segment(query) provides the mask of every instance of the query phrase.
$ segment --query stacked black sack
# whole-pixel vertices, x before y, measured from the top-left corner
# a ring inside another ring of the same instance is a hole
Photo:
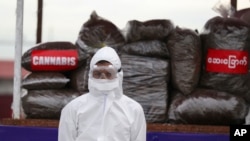
[[[127,42],[123,47],[119,48],[119,52],[121,59],[122,63],[122,67],[124,74],[123,89],[125,94],[137,101],[141,104],[144,110],[145,115],[147,123],[162,123],[166,121],[167,101],[169,92],[168,92],[170,72],[169,56],[169,52],[166,45],[164,41],[173,29],[173,24],[168,20],[153,20],[142,22],[134,20],[128,22],[127,26],[124,30],[124,35]]]
[[[201,51],[201,45],[200,38],[197,32],[194,31],[190,29],[184,28],[176,27],[174,31],[171,33],[166,41],[170,53],[171,71],[171,83],[174,90],[178,90],[180,92],[185,95],[189,95],[197,86],[199,82],[200,77],[201,65],[201,60],[202,56]]]
[[[227,92],[241,97],[245,99],[249,104],[250,100],[250,74],[249,70],[250,62],[249,64],[250,38],[250,27],[244,22],[238,19],[230,18],[214,17],[208,21],[205,25],[205,31],[207,32],[202,33],[204,60],[204,65],[202,69],[201,86],[208,88]]]
[[[200,110],[201,104],[208,104],[200,101],[199,106],[192,102],[193,93],[198,86],[200,77],[202,56],[201,45],[200,37],[198,33],[193,30],[185,28],[176,27],[174,31],[170,34],[166,41],[170,53],[171,71],[171,85],[168,112],[168,116],[167,123],[173,123],[178,124],[176,123],[189,124],[198,124],[194,122],[201,122],[197,118],[199,119],[201,117],[192,117],[198,115]],[[182,102],[184,98],[187,101],[191,101],[192,106],[185,106],[185,104],[190,104],[187,102]],[[188,121],[188,119],[194,119],[193,122]],[[197,95],[199,94],[194,94]]]
[[[24,53],[22,57],[22,67],[31,72],[22,80],[22,87],[27,91],[22,98],[22,105],[26,118],[49,119],[59,119],[61,110],[67,103],[81,94],[78,91],[68,86],[70,81],[66,74],[71,71],[76,70],[80,66],[84,65],[85,60],[87,59],[87,55],[79,50],[78,50],[76,46],[69,42],[44,42],[36,45]]]
[[[247,63],[249,60],[248,56],[249,48],[249,28],[246,24],[239,20],[230,18],[214,17],[206,23],[204,31],[201,35],[202,46],[202,60],[200,80],[198,86],[190,94],[186,95],[181,91],[177,89],[171,93],[171,102],[168,114],[168,123],[188,124],[217,125],[245,124],[245,118],[248,112],[248,106],[246,101],[249,101],[249,64]]]
[[[81,28],[79,32],[78,37],[76,41],[76,46],[77,46],[85,52],[92,55],[100,48],[105,46],[109,46],[115,49],[119,48],[125,44],[125,40],[119,29],[115,24],[108,20],[100,16],[94,11],[93,11],[90,16],[89,20],[84,23]]]
[[[232,95],[228,93],[210,89],[196,88],[192,93],[188,95],[184,95],[177,91],[171,92],[171,104],[168,113],[168,122],[174,124],[185,124],[208,125],[222,125],[241,124],[245,124],[245,117],[248,111],[248,108],[246,104],[245,100],[240,97]]]

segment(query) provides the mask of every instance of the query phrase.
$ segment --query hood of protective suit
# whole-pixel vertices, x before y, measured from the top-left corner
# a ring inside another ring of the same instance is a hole
[[[106,46],[98,50],[92,58],[90,64],[89,78],[88,82],[88,86],[90,94],[98,96],[99,95],[107,94],[109,95],[113,95],[113,97],[118,98],[123,94],[122,85],[123,77],[123,73],[121,69],[121,61],[118,55],[114,49]],[[116,80],[115,80],[112,82],[104,82],[100,84],[100,82],[97,83],[91,76],[91,73],[93,69],[95,64],[99,62],[100,61],[107,61],[111,63],[117,71],[117,83],[115,82]],[[103,86],[107,89],[105,90],[101,90],[97,89],[98,84],[99,85],[105,85]]]

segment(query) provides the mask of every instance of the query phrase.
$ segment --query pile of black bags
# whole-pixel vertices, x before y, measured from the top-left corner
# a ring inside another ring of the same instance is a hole
[[[75,45],[71,44],[77,52],[79,56],[77,66],[73,67],[69,67],[65,70],[37,70],[31,69],[35,67],[30,65],[30,58],[35,55],[29,51],[22,56],[23,67],[33,72],[23,80],[23,88],[28,89],[28,94],[22,98],[24,110],[28,118],[58,118],[60,115],[60,109],[68,102],[77,96],[88,92],[88,79],[89,63],[94,53],[100,48],[104,46],[109,46],[114,48],[118,53],[121,59],[124,76],[123,83],[124,94],[139,102],[143,107],[147,123],[199,124],[206,125],[219,125],[244,124],[248,112],[250,101],[249,48],[250,50],[250,26],[239,19],[216,17],[209,19],[205,25],[204,31],[200,32],[186,28],[182,28],[174,25],[171,20],[165,19],[154,19],[146,21],[142,21],[132,20],[128,22],[125,28],[121,30],[115,26],[112,22],[97,15],[94,11],[90,16],[89,20],[85,22],[81,28],[77,39]],[[49,48],[53,50],[53,47],[43,47],[52,43],[46,43],[38,46],[45,49]],[[61,50],[73,49],[68,47],[60,48],[68,45],[60,45],[57,43]],[[44,113],[52,113],[48,116]],[[37,46],[32,49],[36,50]]]
[[[70,86],[74,84],[75,80],[71,79],[70,75],[75,75],[74,71],[78,70],[81,66],[85,66],[85,62],[88,57],[86,53],[82,52],[73,44],[69,42],[48,42],[44,43],[38,44],[27,51],[23,54],[22,59],[22,67],[31,72],[23,78],[22,83],[22,88],[26,89],[24,96],[22,98],[22,106],[26,116],[26,118],[59,119],[61,110],[67,103],[81,94],[79,90],[75,88]],[[82,76],[79,78],[83,78]]]
[[[126,27],[123,31],[126,43],[123,47],[119,48],[119,53],[121,58],[124,75],[123,88],[125,94],[139,102],[143,107],[147,122],[157,123],[161,123],[165,122],[168,99],[168,92],[169,84],[170,70],[169,51],[164,41],[168,36],[174,27],[170,20],[152,20],[143,22],[132,20],[127,23]]]

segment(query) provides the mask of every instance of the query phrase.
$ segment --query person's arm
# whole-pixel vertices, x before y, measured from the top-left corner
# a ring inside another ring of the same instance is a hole
[[[133,124],[132,123],[131,134],[131,141],[146,141],[146,121],[144,113],[142,107],[140,107],[140,109],[137,113],[135,117],[135,120]]]
[[[76,118],[74,112],[68,107],[70,106],[67,106],[62,110],[59,124],[58,135],[58,141],[75,141],[77,135],[77,131]]]

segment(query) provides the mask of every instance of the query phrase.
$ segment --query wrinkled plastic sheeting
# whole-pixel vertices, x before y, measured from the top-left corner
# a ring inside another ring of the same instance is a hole
[[[123,33],[125,38],[127,42],[134,42],[144,40],[164,40],[174,28],[174,26],[171,20],[163,19],[152,19],[154,20],[143,21],[145,22],[134,20],[128,21],[125,28],[123,29]]]
[[[25,115],[26,113],[27,118],[42,119],[59,119],[62,108],[68,103],[75,98],[80,95],[76,90],[66,89],[60,89],[58,90],[28,90],[28,93],[23,97],[22,98],[22,104]]]
[[[147,41],[141,41],[130,43],[127,44],[120,48],[119,49],[119,53],[124,54],[122,53],[128,54],[142,56],[150,57],[165,58],[169,58],[169,52],[167,47],[165,43],[161,41],[157,40],[149,40]]]
[[[189,124],[210,125],[220,125],[241,124],[245,124],[245,117],[248,111],[248,107],[244,99],[225,92],[215,91],[217,90],[203,89],[196,89],[192,94],[188,95],[184,95],[176,91],[171,93],[173,97],[171,99],[171,104],[168,113],[168,122],[178,124]]]
[[[189,29],[182,29],[178,27],[169,35],[167,42],[167,46],[169,50],[170,54],[171,70],[171,81],[174,88],[178,90],[184,94],[190,94],[197,86],[199,82],[200,77],[201,65],[202,54],[201,49],[200,37],[199,36],[196,32]]]
[[[208,49],[219,49],[228,50],[245,51],[250,52],[250,27],[244,22],[237,19],[229,18],[215,17],[209,20],[208,20],[204,27],[204,31],[201,35],[204,52],[204,64],[205,64],[206,54],[207,56]],[[248,67],[248,74],[231,74],[215,72],[210,72],[206,71],[206,65],[204,65],[202,70],[201,83],[200,81],[201,86],[207,87],[207,88],[219,90],[242,96],[244,98],[250,103],[250,88],[249,90],[250,83],[250,79],[249,66]],[[250,64],[249,55],[248,57],[248,66]]]
[[[76,45],[86,52],[93,54],[100,48],[105,46],[109,46],[115,48],[115,49],[125,44],[125,39],[122,34],[120,30],[115,24],[108,20],[101,17],[94,11],[93,11],[90,16],[89,20],[84,23],[81,28],[79,32],[78,37],[76,41]]]
[[[79,93],[84,94],[88,92],[88,82],[89,74],[90,62],[90,58],[86,60],[85,64],[78,68],[78,69],[71,71],[68,73],[70,80],[69,84],[71,88],[72,88],[78,91]]]
[[[26,75],[22,81],[22,87],[29,90],[42,89],[59,89],[65,87],[68,82],[70,81],[63,73],[57,72],[32,72],[27,75]]]
[[[166,118],[166,113],[168,94],[169,67],[169,61],[165,59],[162,59],[147,57],[133,55],[121,54],[121,60],[123,65],[122,67],[124,74],[123,86],[124,94],[132,98],[140,103],[143,107],[147,122],[154,123],[165,122]]]
[[[245,119],[245,124],[250,125],[250,107],[249,109]]]

